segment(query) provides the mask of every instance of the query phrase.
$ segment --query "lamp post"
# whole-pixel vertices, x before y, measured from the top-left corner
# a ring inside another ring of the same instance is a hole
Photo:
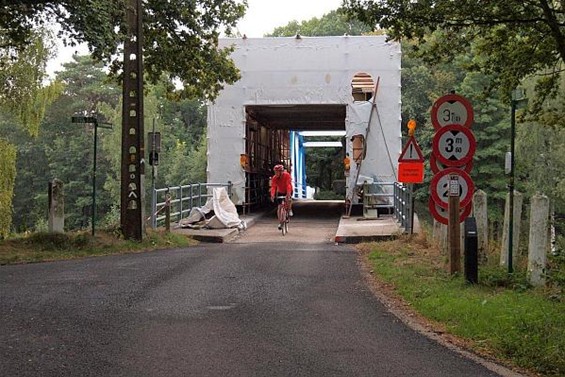
[[[508,273],[513,273],[513,249],[514,207],[515,170],[515,136],[516,132],[515,127],[515,117],[516,109],[522,104],[527,102],[522,89],[516,89],[512,91],[511,106],[511,132],[510,139],[511,137],[510,146],[510,169],[509,192],[509,218],[508,241],[508,259],[507,261]]]
[[[104,125],[109,125],[107,127],[100,125],[96,117],[88,116],[73,116],[71,119],[72,123],[89,123],[94,125],[93,158],[92,185],[92,199],[91,220],[92,224],[91,226],[92,236],[96,235],[95,234],[96,204],[96,178],[97,156],[97,131],[98,127],[106,128],[111,129],[111,124],[107,123],[100,123]]]

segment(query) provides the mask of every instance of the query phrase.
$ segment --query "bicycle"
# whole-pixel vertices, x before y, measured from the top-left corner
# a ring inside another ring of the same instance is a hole
[[[285,196],[276,196],[276,200],[278,204],[277,209],[277,217],[279,221],[279,229],[281,230],[283,237],[288,231],[288,226],[290,218],[288,212],[289,206],[288,201]]]

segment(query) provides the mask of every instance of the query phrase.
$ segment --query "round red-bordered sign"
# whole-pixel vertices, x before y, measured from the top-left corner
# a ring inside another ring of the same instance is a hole
[[[434,175],[430,183],[430,187],[431,197],[437,205],[443,208],[448,208],[449,194],[449,176],[453,174],[458,175],[460,207],[463,207],[470,203],[472,199],[474,191],[474,184],[470,176],[463,170],[456,168],[449,168],[438,172],[440,173]]]
[[[433,173],[436,174],[445,169],[449,168],[449,166],[446,166],[437,161],[437,158],[436,158],[434,153],[430,153],[430,167]],[[458,168],[463,170],[468,173],[471,173],[473,166],[473,160],[471,159],[466,165],[458,167]]]
[[[430,212],[435,220],[443,224],[448,225],[449,219],[449,215],[448,210],[443,208],[436,204],[432,198],[430,198],[428,205]],[[460,212],[459,223],[463,222],[465,218],[466,218],[470,215],[472,207],[472,203],[470,203],[464,207],[460,207]]]
[[[460,125],[454,124],[443,126],[434,136],[432,142],[432,152],[439,162],[447,166],[464,166],[472,159],[476,149],[476,141],[471,130]]]
[[[437,131],[446,125],[451,124],[459,124],[469,128],[471,127],[474,119],[474,115],[471,103],[466,98],[456,94],[449,94],[441,97],[433,103],[431,114],[431,119],[433,126]]]

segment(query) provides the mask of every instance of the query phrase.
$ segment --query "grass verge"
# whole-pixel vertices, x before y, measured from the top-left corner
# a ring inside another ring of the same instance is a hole
[[[375,278],[385,285],[394,287],[394,292],[414,310],[432,322],[440,325],[443,331],[463,339],[467,347],[482,355],[495,358],[505,363],[523,368],[544,376],[565,376],[565,303],[562,297],[544,289],[533,289],[527,282],[525,272],[509,275],[496,266],[480,266],[479,285],[467,284],[462,276],[450,276],[446,270],[447,257],[440,254],[438,250],[427,242],[424,236],[413,236],[386,242],[362,244],[360,248]]]
[[[148,230],[142,242],[125,240],[112,232],[99,230],[94,237],[88,232],[77,232],[60,234],[44,233],[35,233],[27,235],[22,235],[0,241],[0,265],[49,261],[61,260],[104,255],[131,253],[163,249],[185,247],[196,245],[197,241],[183,235],[170,232]]]

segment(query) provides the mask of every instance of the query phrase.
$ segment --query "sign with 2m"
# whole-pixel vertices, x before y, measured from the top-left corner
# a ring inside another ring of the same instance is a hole
[[[474,185],[470,176],[462,170],[457,168],[448,168],[434,175],[430,184],[431,197],[437,205],[443,208],[448,208],[450,192],[454,188],[450,187],[451,175],[457,175],[458,177],[457,182],[458,188],[456,187],[455,192],[455,196],[459,196],[460,202],[460,206],[463,207],[469,204],[472,200],[474,189]]]

